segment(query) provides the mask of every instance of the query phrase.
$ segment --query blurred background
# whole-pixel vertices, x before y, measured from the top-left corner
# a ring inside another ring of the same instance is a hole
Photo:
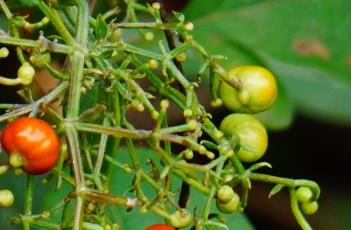
[[[351,1],[347,0],[215,0],[183,0],[173,1],[169,0],[164,2],[171,18],[172,10],[184,12],[187,20],[195,24],[194,38],[208,49],[211,54],[223,54],[229,59],[223,64],[228,68],[241,64],[262,65],[269,69],[276,75],[279,86],[279,96],[272,109],[257,115],[269,129],[269,150],[262,160],[272,163],[273,169],[264,171],[271,174],[295,178],[303,178],[318,181],[322,190],[319,213],[308,217],[315,229],[329,230],[334,229],[347,230],[351,224],[351,189],[350,178],[347,174],[350,168],[351,138]],[[290,210],[289,199],[286,190],[268,200],[268,194],[272,185],[255,183],[250,195],[246,224],[237,229],[281,229],[288,230],[299,229]],[[0,75],[9,76],[17,71],[16,58],[0,59]],[[14,179],[13,174],[0,178],[0,188],[9,187],[21,194],[24,186]],[[14,88],[0,86],[0,103],[8,103],[18,101]],[[21,209],[21,197],[16,207],[6,212],[0,209],[0,223],[4,222],[6,217]],[[189,53],[189,62],[184,66],[188,76],[192,76],[196,70],[191,60],[196,59],[193,54]],[[212,111],[218,124],[230,111],[221,108]],[[209,104],[206,81],[198,92],[204,104]],[[100,9],[120,1],[109,1],[98,1]],[[181,118],[173,117],[175,123]],[[5,229],[16,229],[5,225]]]

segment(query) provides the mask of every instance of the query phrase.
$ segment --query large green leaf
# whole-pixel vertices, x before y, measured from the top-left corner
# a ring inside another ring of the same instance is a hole
[[[336,121],[351,124],[351,104],[347,100],[351,94],[351,68],[347,61],[350,55],[351,45],[349,41],[351,34],[351,20],[348,16],[348,10],[351,6],[351,2],[344,0],[331,1],[327,0],[316,1],[302,0],[270,1],[234,1],[228,0],[212,1],[208,4],[203,4],[202,0],[192,0],[184,12],[195,24],[195,37],[214,54],[225,54],[230,60],[225,64],[229,67],[241,64],[258,64],[263,65],[272,70],[277,75],[281,93],[277,102],[272,110],[267,112],[264,119],[271,128],[284,128],[289,122],[276,122],[277,115],[281,116],[283,121],[290,121],[294,111],[292,105],[296,105],[299,110],[315,118],[330,121]]]

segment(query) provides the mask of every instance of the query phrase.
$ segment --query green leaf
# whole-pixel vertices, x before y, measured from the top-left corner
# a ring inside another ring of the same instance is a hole
[[[23,6],[28,7],[33,7],[37,5],[39,0],[19,0],[19,1]]]
[[[216,223],[214,224],[209,224],[205,226],[205,229],[208,230],[229,230],[229,228],[224,224],[220,223]]]
[[[82,96],[81,101],[81,111],[84,111],[93,107],[97,104],[108,104],[108,95],[106,92],[106,88],[110,86],[106,83],[107,82],[101,81],[95,83],[92,89],[87,91],[87,93]]]
[[[271,190],[268,197],[270,198],[274,195],[281,191],[281,190],[286,186],[282,184],[278,184],[274,186]]]
[[[268,110],[254,115],[256,117],[269,129],[272,130],[282,130],[288,128],[292,122],[294,117],[294,114],[295,106],[291,99],[287,94],[286,89],[282,86],[280,86],[279,89],[277,98],[273,105]]]
[[[305,114],[313,117],[319,119],[331,121],[337,123],[343,122],[342,123],[351,125],[351,103],[347,100],[351,98],[351,85],[349,82],[338,80],[342,78],[336,75],[320,69],[299,65],[295,65],[282,62],[267,55],[263,55],[268,66],[275,70],[278,75],[283,85],[287,86],[287,93],[297,106],[298,110]]]
[[[97,41],[98,40],[105,38],[107,34],[108,30],[108,26],[107,24],[102,17],[102,16],[100,13],[97,17],[95,22],[93,26],[94,26],[94,30]]]
[[[189,20],[195,19],[204,15],[212,14],[213,12],[224,11],[231,9],[241,8],[244,7],[249,6],[258,2],[260,2],[263,0],[234,0],[236,1],[225,0],[207,1],[206,4],[203,4],[203,0],[192,0],[188,5],[186,10],[185,11],[188,20],[191,19]]]
[[[351,67],[347,62],[351,55],[351,44],[348,40],[351,36],[351,20],[346,20],[351,2],[346,0],[330,1],[326,0],[316,1],[303,0],[271,1],[241,1],[221,0],[202,5],[201,0],[192,0],[185,11],[187,18],[191,18],[195,26],[194,37],[213,54],[223,54],[227,56],[229,61],[224,64],[229,68],[244,64],[263,65],[270,69],[278,79],[280,92],[276,103],[271,110],[259,116],[271,129],[285,129],[293,119],[295,108],[311,117],[331,122],[337,121],[346,124],[350,124],[350,104],[345,98],[350,98],[351,86]]]

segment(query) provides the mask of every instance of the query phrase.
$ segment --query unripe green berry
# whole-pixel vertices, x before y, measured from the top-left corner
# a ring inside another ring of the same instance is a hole
[[[2,47],[1,49],[0,47],[0,58],[4,58],[8,57],[9,53],[9,51],[6,47]]]
[[[181,62],[185,62],[187,58],[187,56],[185,52],[183,52],[179,54],[175,57],[177,61]]]
[[[176,228],[184,228],[190,225],[193,219],[193,218],[190,212],[185,209],[181,209],[179,210],[178,210],[167,218],[167,219],[170,224],[171,225]]]
[[[185,30],[190,31],[191,31],[195,28],[194,27],[193,23],[189,22],[187,22],[184,26]]]
[[[191,120],[187,122],[187,125],[190,130],[195,130],[197,128],[198,124],[199,123],[195,120]]]
[[[318,208],[319,206],[317,201],[313,201],[313,202],[302,203],[301,205],[301,209],[304,214],[310,215],[315,214],[318,210]]]
[[[14,197],[13,193],[9,190],[5,189],[6,190],[0,190],[0,207],[9,207],[13,205],[14,201]]]
[[[192,110],[190,109],[185,109],[183,113],[184,117],[186,117],[187,118],[192,116],[193,114]]]
[[[234,190],[228,185],[222,185],[218,190],[216,194],[217,200],[221,203],[227,203],[233,198],[234,194]]]
[[[206,148],[204,146],[200,146],[198,150],[199,153],[202,154],[206,154],[207,152]]]
[[[158,112],[155,110],[151,112],[151,118],[155,120],[157,120],[159,116],[159,112]]]
[[[151,7],[156,10],[160,10],[161,6],[160,4],[161,3],[156,2],[152,3]]]
[[[17,75],[18,78],[22,80],[22,84],[25,85],[29,85],[32,81],[34,77],[35,73],[35,69],[27,62],[26,62],[22,64],[18,70]]]
[[[233,198],[230,201],[226,203],[221,203],[217,198],[216,203],[216,205],[218,209],[224,213],[230,213],[234,212],[238,210],[240,205],[240,198],[238,194],[234,192]]]
[[[139,112],[143,112],[145,109],[144,105],[140,103],[136,106],[136,110]]]
[[[219,107],[223,105],[223,103],[221,99],[217,98],[217,99],[211,101],[210,104],[212,107]]]
[[[192,151],[188,149],[188,151],[187,149],[184,153],[184,157],[189,160],[193,158],[194,155]]]
[[[169,107],[169,101],[165,99],[163,100],[161,100],[160,104],[161,108],[166,109]]]
[[[157,69],[159,65],[158,61],[154,59],[150,59],[148,63],[148,67],[151,69]]]
[[[215,157],[215,154],[211,152],[207,151],[205,152],[207,153],[205,153],[207,157],[207,158],[212,159],[216,158]]]
[[[307,187],[302,186],[304,187],[299,187],[296,191],[296,197],[298,201],[302,203],[306,203],[310,201],[313,196],[313,193],[311,189]]]
[[[154,38],[154,34],[151,32],[147,32],[146,34],[145,32],[144,39],[147,41],[152,41]]]

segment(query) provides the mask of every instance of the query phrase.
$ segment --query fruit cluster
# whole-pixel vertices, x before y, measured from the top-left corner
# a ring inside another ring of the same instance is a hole
[[[164,19],[166,13],[161,0],[146,5],[134,0],[113,1],[57,0],[30,0],[8,1],[0,0],[0,7],[6,18],[8,27],[7,34],[0,36],[0,58],[8,58],[10,51],[5,47],[14,46],[20,65],[16,77],[0,77],[0,85],[24,87],[19,94],[25,100],[23,104],[0,103],[0,122],[8,122],[1,132],[1,149],[8,154],[8,160],[1,157],[0,175],[11,169],[27,173],[23,213],[11,216],[11,223],[23,225],[23,229],[38,227],[50,229],[119,229],[126,224],[117,222],[129,218],[129,212],[124,212],[121,206],[127,210],[136,209],[142,214],[146,212],[164,219],[166,223],[149,226],[146,230],[169,230],[191,227],[195,229],[231,228],[222,215],[245,210],[253,180],[274,184],[270,197],[284,188],[289,188],[292,210],[302,228],[310,229],[302,213],[311,214],[318,209],[319,186],[313,181],[284,178],[256,172],[260,167],[271,167],[268,162],[258,162],[267,150],[268,138],[265,126],[253,115],[269,108],[277,96],[277,84],[272,74],[264,68],[256,66],[240,66],[228,71],[222,66],[223,56],[210,54],[192,35],[194,24],[185,20],[184,15],[175,12],[171,22]],[[35,213],[32,209],[36,175],[44,174],[44,181],[55,183],[63,197],[56,197],[55,206]],[[213,97],[212,106],[225,106],[234,113],[224,118],[219,126],[213,122],[212,116],[200,102],[196,89],[204,79],[209,79],[211,93]],[[35,78],[39,69],[57,79],[59,83],[49,92],[43,95],[37,92],[41,82]],[[0,191],[0,207],[10,207],[14,202],[14,196],[11,191],[4,189]],[[150,120],[150,129],[141,128],[128,117],[132,113]],[[182,113],[184,122],[170,125],[169,116],[175,109]],[[197,80],[189,76],[188,65],[198,63]],[[204,202],[191,202],[195,189]],[[111,4],[105,13],[98,11],[107,7],[97,7],[102,3]],[[115,183],[114,176],[119,176],[126,186]],[[58,102],[60,110],[51,109],[52,102]],[[59,224],[55,214],[62,216]],[[21,16],[28,11],[31,16]],[[116,219],[115,210],[121,218]],[[150,45],[141,44],[142,40]]]

